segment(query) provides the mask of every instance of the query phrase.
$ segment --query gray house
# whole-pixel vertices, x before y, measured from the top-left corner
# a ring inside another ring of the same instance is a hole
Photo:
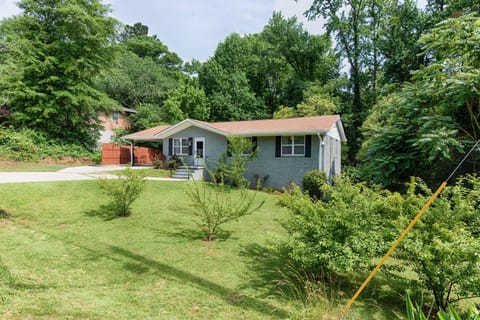
[[[208,165],[213,165],[227,148],[227,136],[240,136],[252,139],[253,144],[260,148],[257,156],[248,166],[245,177],[254,183],[255,177],[266,180],[266,185],[278,189],[285,187],[291,182],[301,184],[303,176],[309,170],[318,169],[326,172],[327,176],[332,177],[339,174],[341,169],[341,143],[346,141],[341,119],[338,115],[312,117],[242,121],[220,122],[212,123],[189,119],[171,126],[160,126],[124,136],[124,139],[134,141],[156,141],[163,142],[163,153],[168,157],[175,155],[183,158],[184,162],[193,168]]]

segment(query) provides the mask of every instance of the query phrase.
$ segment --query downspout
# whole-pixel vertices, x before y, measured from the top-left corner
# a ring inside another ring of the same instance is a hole
[[[319,139],[319,168],[317,168],[321,171],[324,171],[324,135],[323,135],[319,132],[317,132],[317,135]]]

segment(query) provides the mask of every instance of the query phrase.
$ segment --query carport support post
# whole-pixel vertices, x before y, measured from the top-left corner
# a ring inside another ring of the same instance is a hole
[[[134,162],[134,152],[133,154],[134,146],[134,140],[132,141],[130,141],[130,164],[133,168]]]

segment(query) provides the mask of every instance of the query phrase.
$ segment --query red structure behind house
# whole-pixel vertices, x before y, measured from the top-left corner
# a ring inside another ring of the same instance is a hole
[[[130,146],[122,146],[114,144],[104,143],[102,146],[102,165],[110,165],[129,164],[131,161],[131,155]],[[163,153],[159,150],[154,148],[140,147],[133,147],[133,156],[134,164],[152,164],[156,159],[165,160]]]

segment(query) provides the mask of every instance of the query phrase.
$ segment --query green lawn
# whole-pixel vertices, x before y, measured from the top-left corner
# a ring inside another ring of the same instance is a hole
[[[170,170],[160,169],[147,168],[144,168],[140,169],[136,169],[138,170],[142,170],[141,172],[143,173],[145,177],[164,178],[170,178],[171,176],[171,172]],[[119,175],[123,173],[123,170],[118,170],[114,171],[109,171],[103,173],[105,174],[110,174]]]
[[[284,209],[277,207],[275,196],[263,193],[258,195],[267,202],[258,212],[226,225],[219,240],[211,243],[203,242],[192,217],[191,210],[185,191],[189,184],[185,182],[148,181],[146,191],[134,205],[132,217],[106,220],[99,207],[107,201],[100,193],[95,181],[38,183],[0,185],[0,208],[11,215],[6,219],[0,219],[0,240],[2,247],[0,254],[0,313],[6,319],[271,319],[302,318],[304,313],[296,311],[300,304],[281,296],[273,281],[280,278],[278,270],[286,263],[267,249],[269,242],[284,235],[280,223],[286,216]],[[354,319],[393,319],[390,312],[384,312],[378,304],[367,300],[354,314]],[[324,304],[321,310],[336,315],[351,293],[329,292],[330,297],[337,302],[333,305]]]
[[[4,161],[0,161],[0,172],[53,172],[58,171],[65,168],[73,166],[74,165],[48,164],[33,162],[26,162]]]

